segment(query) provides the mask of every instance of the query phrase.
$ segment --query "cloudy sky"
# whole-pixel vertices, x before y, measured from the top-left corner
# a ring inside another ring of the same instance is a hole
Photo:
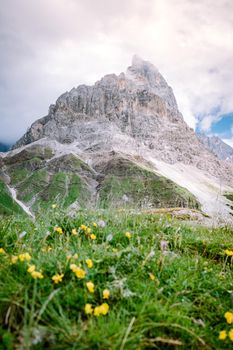
[[[214,133],[233,145],[233,0],[227,0],[97,0],[1,0],[0,15],[0,141],[13,142],[23,134],[33,121],[47,114],[48,106],[56,101],[60,94],[82,83],[91,84],[106,74],[123,72],[130,65],[132,56],[136,54],[154,63],[172,87],[176,95],[179,107],[189,125],[210,134]]]

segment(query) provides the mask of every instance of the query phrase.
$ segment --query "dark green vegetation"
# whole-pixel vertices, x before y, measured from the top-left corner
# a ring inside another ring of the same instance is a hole
[[[7,187],[1,179],[0,181],[0,215],[11,215],[15,213],[22,214],[24,213],[20,206],[13,200],[11,195],[7,188]]]
[[[228,200],[232,202],[232,205],[229,204],[228,206],[232,209],[230,210],[233,210],[233,193],[229,193],[224,196],[228,199]],[[232,213],[231,215],[233,215]]]
[[[98,212],[79,211],[75,218],[71,219],[59,209],[50,209],[33,222],[28,219],[4,219],[0,221],[0,247],[4,249],[0,256],[0,349],[134,349],[199,349],[230,349],[233,344],[228,337],[225,341],[218,339],[219,331],[224,330],[229,331],[233,326],[226,323],[224,313],[233,309],[232,297],[232,258],[223,251],[233,248],[232,242],[233,232],[231,228],[211,229],[186,227],[165,217],[150,215],[133,215],[126,211]],[[86,303],[91,303],[94,307],[103,303],[102,292],[106,287],[110,292],[108,315],[97,317],[93,315],[85,315],[84,308]],[[70,269],[72,263],[79,265],[86,271],[85,279],[78,279]],[[34,279],[27,270],[30,264],[35,264],[36,270],[42,272],[44,279]],[[27,252],[32,256],[30,261],[16,261],[12,265],[12,257]],[[95,241],[78,228],[83,224],[88,225],[96,236]],[[64,274],[62,282],[55,285],[51,278],[56,274]],[[88,292],[86,285],[87,280],[93,282],[95,286],[94,294]],[[93,223],[101,220],[105,221],[106,227],[94,227]],[[93,267],[88,269],[85,260],[89,258],[93,260]],[[53,228],[57,225],[62,228],[62,234],[56,233]],[[71,233],[75,227],[78,232],[77,236]],[[125,232],[131,232],[131,238],[126,237]]]
[[[105,208],[122,206],[124,203],[126,207],[145,208],[151,207],[154,208],[169,208],[180,207],[199,208],[199,204],[193,195],[185,189],[177,185],[170,180],[158,175],[151,171],[138,165],[133,162],[123,158],[117,158],[110,161],[103,170],[105,177],[101,182],[99,188],[99,196],[100,206]],[[126,196],[126,201],[124,201],[124,196]]]
[[[233,202],[233,195],[231,192],[230,194],[226,194],[225,197],[231,201]]]
[[[81,160],[77,157],[72,155],[67,155],[52,159],[53,154],[52,149],[38,146],[34,146],[25,149],[20,153],[5,159],[4,162],[7,168],[7,173],[10,177],[12,186],[17,190],[19,200],[20,200],[36,212],[41,208],[47,208],[55,201],[59,201],[66,208],[74,202],[78,200],[80,205],[85,206],[85,204],[90,202],[90,191],[88,187],[88,182],[84,177],[93,176],[93,171]]]

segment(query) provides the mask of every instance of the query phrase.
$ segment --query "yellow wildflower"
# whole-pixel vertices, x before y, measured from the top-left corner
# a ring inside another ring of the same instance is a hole
[[[73,259],[78,259],[78,254],[76,252],[73,256]]]
[[[56,204],[52,204],[52,206],[50,206],[54,209],[58,206]]]
[[[90,237],[93,241],[94,240],[96,239],[96,235],[95,234],[91,234]]]
[[[110,291],[108,289],[104,289],[103,292],[103,299],[109,299],[110,295]]]
[[[233,256],[233,250],[227,250],[229,249],[225,250],[225,254],[229,256]]]
[[[86,278],[85,277],[86,273],[82,268],[78,267],[78,268],[75,272],[76,277],[80,279]]]
[[[0,248],[0,254],[6,254],[5,250],[2,248]]]
[[[106,303],[104,303],[99,306],[95,307],[94,311],[94,315],[98,317],[99,316],[102,314],[102,315],[106,315],[108,313],[109,309],[109,305]]]
[[[35,271],[36,268],[35,265],[29,265],[29,269],[28,267],[27,272],[32,273],[34,271]]]
[[[94,289],[95,287],[93,283],[89,281],[89,282],[86,283],[87,288],[90,293],[94,293]]]
[[[231,312],[226,312],[224,315],[225,318],[228,324],[232,324],[233,322],[233,313]]]
[[[97,223],[94,222],[93,225],[93,227],[97,228]]]
[[[87,227],[87,226],[82,224],[80,227],[80,229],[83,229],[81,230],[86,231]]]
[[[85,306],[85,313],[88,314],[92,314],[93,313],[93,309],[91,304],[87,303]]]
[[[87,228],[86,231],[87,234],[91,234],[91,228]]]
[[[78,233],[76,229],[74,229],[76,228],[72,229],[72,235],[77,235]]]
[[[129,240],[132,236],[132,234],[130,232],[126,232],[125,235]]]
[[[31,276],[35,279],[43,279],[44,277],[42,273],[37,271],[33,271],[31,274]]]
[[[102,307],[98,306],[96,308],[95,306],[94,312],[94,316],[98,316],[97,317],[101,315],[101,308]]]
[[[101,312],[104,316],[105,315],[108,313],[109,309],[109,305],[107,303],[104,303],[100,306]]]
[[[23,254],[19,254],[18,258],[21,262],[26,261],[30,261],[31,259],[31,257],[29,253],[25,253]]]
[[[219,339],[221,340],[225,340],[227,338],[227,334],[225,330],[221,331],[219,333]]]
[[[86,259],[86,263],[88,267],[88,268],[92,268],[93,266],[93,261],[90,259]]]
[[[14,264],[18,261],[18,256],[11,256],[11,263]]]
[[[57,274],[53,276],[52,279],[55,284],[57,284],[61,282],[62,282],[62,280],[64,276],[64,274],[59,274],[61,275]]]
[[[152,281],[154,281],[156,278],[153,273],[149,273],[149,276]]]
[[[233,329],[231,329],[228,334],[231,341],[233,342]]]
[[[77,278],[82,279],[85,277],[86,273],[83,269],[79,267],[75,264],[72,264],[71,263],[70,268],[75,274]]]
[[[63,234],[63,231],[61,227],[56,226],[55,228],[54,226],[54,231],[60,234]]]

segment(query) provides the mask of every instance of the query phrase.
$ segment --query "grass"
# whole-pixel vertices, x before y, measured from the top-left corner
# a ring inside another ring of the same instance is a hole
[[[229,201],[233,202],[233,193],[227,193],[229,194],[225,194],[225,196]],[[231,213],[232,217],[233,215],[233,205],[229,204],[227,204],[230,208],[232,212]]]
[[[84,180],[79,176],[70,172],[64,172],[60,171],[55,174],[48,172],[46,168],[42,168],[33,172],[28,171],[25,169],[16,169],[16,171],[12,173],[13,184],[16,184],[19,199],[28,205],[32,204],[32,209],[36,212],[43,208],[48,208],[55,201],[59,199],[63,204],[65,208],[70,205],[78,199],[81,205],[83,206],[90,201],[90,193]]]
[[[232,343],[229,338],[224,341],[218,339],[219,331],[231,329],[224,318],[224,312],[233,310],[232,271],[232,260],[223,251],[233,248],[232,240],[233,232],[231,228],[211,229],[186,227],[168,218],[151,214],[133,214],[126,211],[115,211],[110,213],[106,211],[81,211],[73,218],[67,216],[65,212],[56,208],[40,215],[34,222],[22,217],[3,218],[0,222],[0,247],[4,249],[5,253],[0,254],[0,326],[0,349],[159,349],[229,349]],[[89,303],[94,307],[104,302],[109,304],[109,312],[105,315],[98,316],[84,314],[85,304]],[[78,279],[69,267],[72,263],[81,266],[86,273],[85,279]],[[33,264],[43,275],[44,279],[33,279],[27,268]],[[12,257],[28,252],[32,260],[12,263]],[[61,282],[55,285],[51,278],[57,274],[65,274]],[[95,286],[95,293],[89,293],[86,286],[86,281],[92,281]],[[96,239],[92,240],[88,231],[79,228],[83,223],[90,228]],[[108,300],[103,300],[103,292],[106,288],[111,292]],[[87,268],[86,259],[93,260],[93,268]],[[54,231],[55,226],[62,228],[62,235]],[[126,237],[125,232],[131,232],[130,238]],[[73,229],[77,229],[77,235],[72,234]],[[99,224],[94,228],[93,223]]]
[[[15,213],[22,214],[24,213],[22,209],[12,198],[12,197],[3,181],[0,180],[0,215],[11,215]]]
[[[23,151],[16,157],[17,162],[15,165],[10,158],[6,162],[8,166],[8,171],[11,181],[11,186],[13,185],[17,190],[19,200],[23,201],[26,205],[30,206],[32,210],[36,212],[43,208],[48,208],[56,200],[61,200],[65,208],[78,200],[81,206],[88,206],[91,200],[91,196],[86,179],[89,176],[94,176],[90,167],[77,157],[71,155],[63,156],[58,159],[54,159],[46,166],[45,158],[52,156],[50,149],[36,147],[36,149],[28,149]]]
[[[59,199],[65,209],[74,202],[78,200],[81,205],[84,206],[90,201],[90,192],[84,180],[79,176],[71,173],[61,172],[61,171],[56,174],[50,176],[50,182],[45,186],[41,186],[36,200],[33,206],[33,211],[37,212],[41,210],[41,208],[46,208],[50,207],[53,202]]]
[[[124,207],[129,209],[186,207],[198,209],[200,206],[197,200],[190,192],[164,177],[154,173],[151,169],[149,164],[141,164],[121,156],[117,155],[107,161],[96,169],[97,173],[86,163],[74,155],[65,155],[58,158],[52,158],[52,150],[38,146],[26,148],[13,156],[4,158],[4,163],[6,167],[6,172],[10,178],[10,185],[16,189],[18,198],[34,212],[38,212],[42,209],[50,207],[53,202],[59,200],[65,209],[77,201],[79,206],[89,208],[95,206],[103,208],[120,208]]]
[[[225,197],[229,200],[233,202],[233,193],[228,193],[230,194],[226,194]]]
[[[123,205],[128,208],[134,208],[132,207],[143,208],[154,207],[159,208],[186,207],[198,209],[199,208],[199,204],[197,200],[190,192],[164,177],[156,174],[148,169],[143,168],[137,164],[127,159],[121,158],[117,158],[110,161],[108,165],[104,170],[105,175],[99,186],[99,206],[103,208],[115,207],[122,207]],[[123,200],[127,197],[127,201]]]

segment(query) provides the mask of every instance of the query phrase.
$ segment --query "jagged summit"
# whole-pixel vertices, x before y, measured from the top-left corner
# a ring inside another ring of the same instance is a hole
[[[33,142],[41,138],[46,137],[57,140],[62,143],[71,142],[78,138],[79,128],[79,124],[85,121],[90,120],[98,122],[103,121],[108,122],[108,128],[113,122],[123,132],[129,133],[134,137],[140,134],[151,132],[149,124],[156,124],[158,128],[167,118],[171,121],[184,120],[178,110],[176,101],[173,92],[157,69],[149,62],[142,60],[137,56],[133,56],[132,65],[128,68],[126,74],[117,75],[113,74],[106,75],[92,86],[80,85],[69,92],[65,93],[58,98],[55,105],[51,105],[47,116],[36,121],[27,132],[16,144],[13,148]]]
[[[142,59],[142,58],[135,54],[134,56],[133,54],[131,65],[128,69],[132,69],[135,71],[137,71],[143,75],[147,76],[146,75],[148,72],[153,73],[158,73],[158,69],[150,62]]]
[[[142,59],[138,55],[134,55],[132,59],[132,63],[130,67],[128,67],[126,74],[127,78],[134,81],[138,88],[145,89],[161,97],[166,102],[169,109],[177,110],[178,109],[176,100],[171,87],[167,83],[156,67],[151,63]]]

